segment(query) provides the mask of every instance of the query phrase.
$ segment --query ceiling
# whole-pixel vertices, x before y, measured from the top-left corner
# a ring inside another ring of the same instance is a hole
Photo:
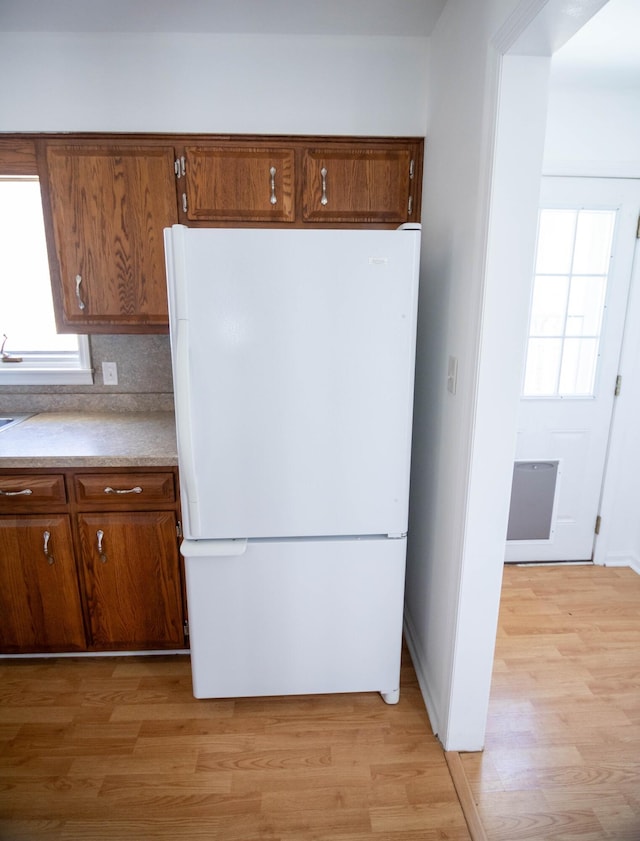
[[[554,54],[552,64],[554,82],[576,82],[640,87],[640,0],[610,0],[607,4],[572,38]]]
[[[230,0],[118,0],[0,0],[0,31],[196,32],[219,33],[338,35],[365,36],[426,36],[430,35],[447,0]]]

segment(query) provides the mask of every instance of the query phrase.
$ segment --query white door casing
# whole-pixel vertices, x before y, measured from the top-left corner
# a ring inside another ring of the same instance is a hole
[[[603,478],[634,255],[640,203],[640,185],[634,180],[616,179],[551,177],[543,179],[540,206],[543,211],[570,210],[583,211],[582,220],[596,216],[591,211],[613,211],[615,216],[599,341],[590,338],[586,342],[598,347],[593,388],[586,373],[580,388],[580,375],[576,376],[578,394],[568,395],[562,375],[557,376],[561,383],[552,396],[553,386],[538,382],[539,396],[524,396],[524,392],[537,390],[528,365],[519,411],[516,463],[531,463],[532,468],[549,469],[548,465],[558,463],[549,538],[507,540],[505,560],[511,562],[591,560]],[[555,289],[564,288],[559,297],[570,301],[569,278],[587,287],[592,280],[583,266],[572,265],[566,278],[559,276],[545,277],[557,270],[543,265],[540,257],[536,270],[543,283],[552,281]],[[571,304],[564,311],[566,339],[551,339],[555,345],[577,343],[589,330],[572,321]],[[550,224],[558,228],[570,214],[557,214]],[[531,330],[535,332],[535,289]],[[550,215],[541,214],[541,232]]]

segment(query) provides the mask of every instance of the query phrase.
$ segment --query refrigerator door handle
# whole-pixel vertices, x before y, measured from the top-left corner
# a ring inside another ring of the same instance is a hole
[[[181,552],[184,557],[201,557],[205,558],[222,557],[235,557],[244,555],[247,549],[248,541],[245,537],[238,539],[204,540],[184,540],[181,546]]]
[[[176,364],[176,426],[178,450],[180,461],[181,473],[180,477],[185,499],[189,509],[189,520],[192,533],[199,534],[200,528],[199,508],[196,490],[196,474],[191,431],[190,393],[191,387],[189,365],[189,324],[187,320],[180,319],[177,323],[176,352],[175,358]]]

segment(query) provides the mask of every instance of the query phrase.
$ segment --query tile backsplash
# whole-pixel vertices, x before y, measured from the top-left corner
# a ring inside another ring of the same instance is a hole
[[[90,335],[90,347],[92,366],[94,370],[94,381],[93,385],[55,386],[0,386],[0,412],[85,411],[115,411],[132,412],[173,411],[173,389],[169,335],[148,335]],[[103,385],[102,362],[117,363],[118,385]]]

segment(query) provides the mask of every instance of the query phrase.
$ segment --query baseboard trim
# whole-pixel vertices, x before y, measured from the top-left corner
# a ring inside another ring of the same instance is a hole
[[[75,658],[92,658],[154,656],[190,655],[190,649],[136,650],[110,651],[101,651],[53,652],[14,654],[0,654],[0,660],[13,659],[52,659]]]
[[[625,555],[608,555],[604,561],[603,566],[610,567],[629,567],[638,574],[640,574],[640,558],[636,557],[636,556],[624,554]]]
[[[459,752],[455,751],[445,751],[445,758],[468,828],[472,841],[489,841],[480,817]]]

